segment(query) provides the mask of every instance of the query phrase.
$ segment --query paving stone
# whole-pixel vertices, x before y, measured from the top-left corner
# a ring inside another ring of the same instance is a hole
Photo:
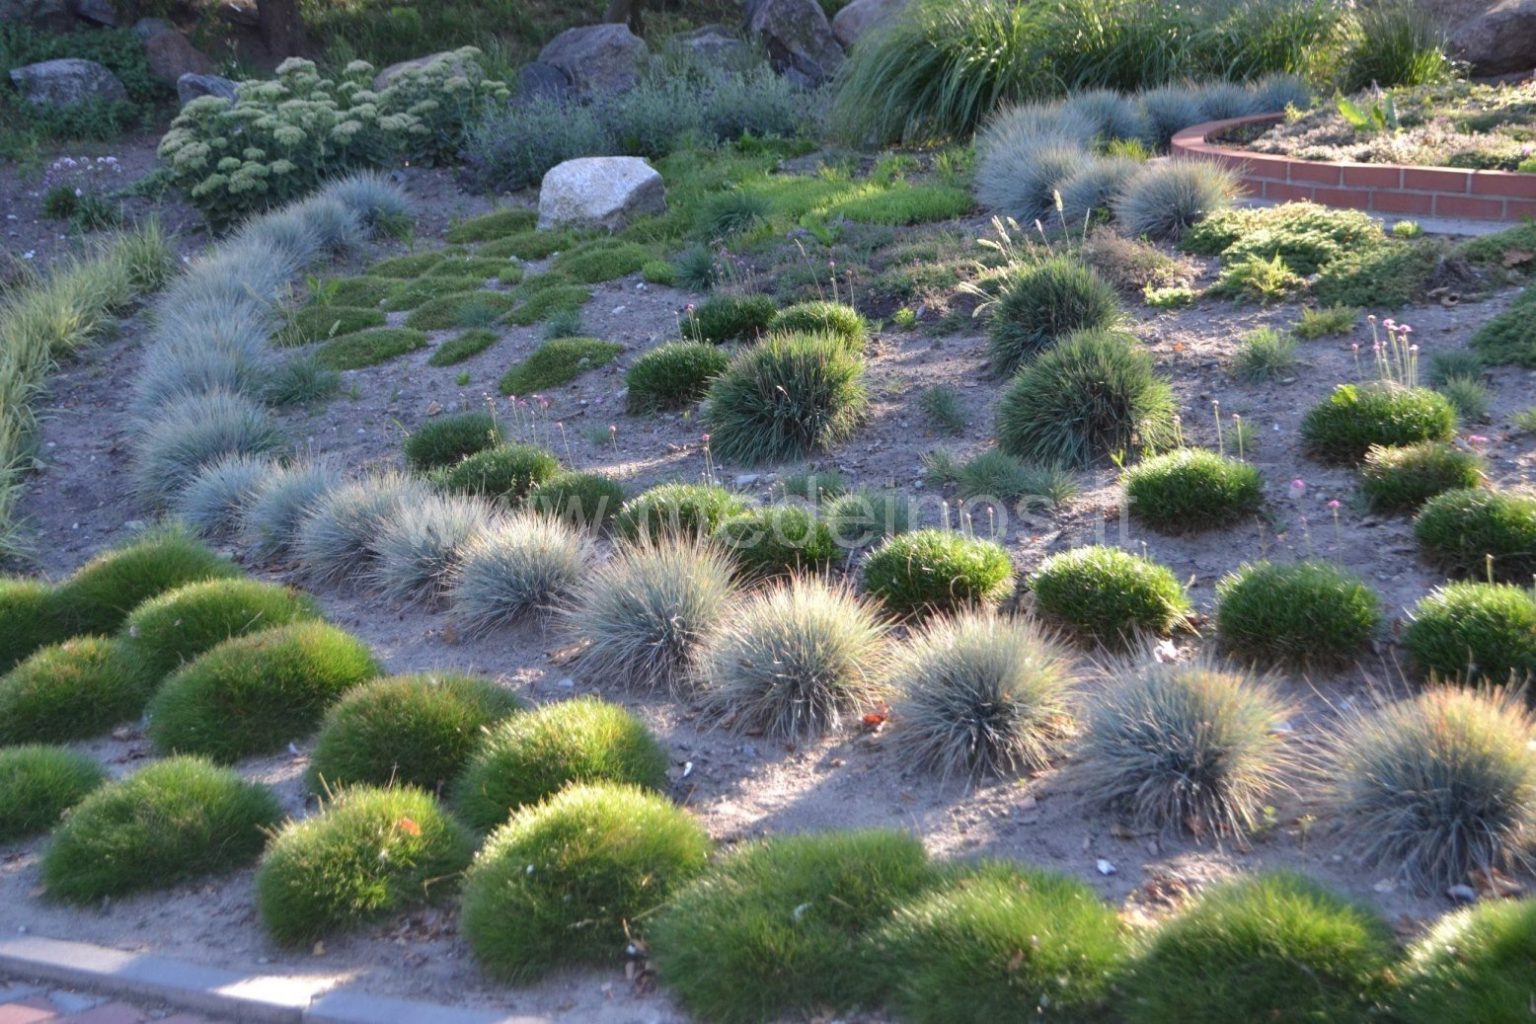
[[[57,1012],[45,999],[29,999],[0,1005],[0,1024],[40,1024],[59,1020]]]
[[[113,1002],[103,1004],[76,1014],[62,1018],[59,1024],[116,1024],[146,1024],[151,1019],[143,1011],[131,1005],[120,1002]]]

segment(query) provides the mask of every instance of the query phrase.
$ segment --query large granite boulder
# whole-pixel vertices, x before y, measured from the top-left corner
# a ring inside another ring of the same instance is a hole
[[[572,91],[571,79],[559,67],[539,61],[534,61],[522,66],[517,73],[515,96],[519,99],[529,100],[538,99],[551,99],[558,100],[566,98]]]
[[[90,24],[108,27],[116,27],[119,23],[119,15],[113,0],[73,0],[73,13],[77,18]]]
[[[380,91],[387,87],[403,73],[428,67],[439,61],[447,61],[454,65],[456,70],[462,70],[468,67],[463,58],[456,51],[448,50],[434,53],[390,65],[377,74],[372,83],[374,91]]]
[[[195,48],[181,32],[173,30],[154,34],[144,41],[145,56],[151,73],[157,80],[169,86],[176,86],[184,75],[211,75],[215,69],[214,61]]]
[[[236,83],[228,78],[210,74],[188,74],[181,75],[176,84],[179,103],[183,107],[194,100],[209,95],[233,101],[236,97]]]
[[[634,88],[640,67],[648,52],[646,44],[621,23],[571,28],[554,37],[539,53],[538,62],[556,67],[566,75],[576,93],[621,92]]]
[[[67,31],[73,26],[74,16],[65,0],[0,0],[0,21],[15,21],[51,31]]]
[[[644,160],[636,157],[587,157],[562,162],[545,174],[540,190],[538,227],[542,230],[565,226],[618,230],[640,216],[663,214],[666,209],[665,191],[661,175]]]
[[[752,51],[746,42],[721,25],[707,25],[688,32],[673,36],[668,42],[668,48],[674,52],[688,56],[701,63],[717,67],[733,67],[745,65],[752,60]]]
[[[817,0],[749,0],[747,26],[748,34],[764,44],[774,68],[809,85],[818,85],[832,78],[845,60],[845,54]]]
[[[97,62],[76,58],[61,58],[18,67],[11,70],[10,77],[24,99],[35,104],[53,106],[75,106],[96,101],[125,101],[128,97],[122,82],[106,67]]]
[[[871,29],[895,17],[906,7],[908,0],[853,0],[832,18],[831,27],[836,40],[845,48],[851,48],[855,42]]]
[[[1461,3],[1453,5],[1456,9],[1440,14],[1449,28],[1449,43],[1453,55],[1467,62],[1476,75],[1493,76],[1536,70],[1536,0],[1501,0],[1494,3]]]

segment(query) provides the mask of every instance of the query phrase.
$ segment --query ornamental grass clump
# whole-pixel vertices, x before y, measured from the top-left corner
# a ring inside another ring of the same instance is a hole
[[[353,687],[380,674],[378,666],[364,644],[343,631],[319,622],[301,622],[227,640],[196,659],[163,683],[149,705],[149,737],[158,751],[202,755],[226,764],[248,756],[269,753],[313,732],[328,707]]]
[[[1371,1018],[1373,1005],[1387,994],[1396,953],[1391,927],[1375,913],[1347,901],[1303,875],[1275,871],[1213,887],[1182,914],[1169,920],[1153,935],[1146,951],[1130,965],[1118,1009],[1126,1024],[1228,1024],[1233,1021],[1286,1020],[1347,1024]]]
[[[62,616],[55,587],[41,581],[16,577],[0,577],[0,674],[8,672],[17,664],[39,648],[68,639],[72,632]]]
[[[1400,447],[1373,446],[1367,450],[1360,471],[1361,489],[1373,509],[1382,512],[1414,512],[1433,497],[1448,491],[1480,487],[1485,479],[1485,461],[1479,454],[1443,441],[1425,441]]]
[[[865,417],[868,403],[864,360],[833,336],[820,334],[773,335],[738,355],[709,388],[703,416],[715,455],[724,460],[749,464],[798,459],[846,440]]]
[[[865,560],[861,579],[863,589],[893,614],[904,617],[946,613],[976,607],[994,607],[1013,592],[1015,578],[1012,563],[1006,551],[998,543],[945,530],[925,529],[891,536]]]
[[[113,640],[92,636],[80,636],[57,644],[40,648],[0,678],[0,745],[33,742],[60,742],[85,739],[107,732],[120,723],[139,716],[151,690]]]
[[[1027,105],[1004,110],[977,136],[974,191],[980,204],[1026,226],[1038,220],[1051,229],[1064,226],[1056,203],[1061,185],[1093,163],[1088,148],[1097,127],[1087,115],[1056,105]]]
[[[266,411],[251,399],[227,392],[215,391],[200,395],[183,397],[161,408],[152,420],[146,422],[136,447],[133,472],[135,489],[142,502],[157,509],[172,503],[203,469],[230,456],[255,456],[278,453],[285,445],[284,434]]]
[[[868,337],[868,323],[852,306],[836,302],[821,300],[800,303],[788,306],[778,311],[768,325],[767,333],[810,333],[827,334],[840,338],[851,351],[863,353]]]
[[[240,573],[234,564],[178,530],[155,531],[95,556],[56,588],[54,596],[58,613],[72,634],[106,635],[115,632],[133,609],[148,599],[190,582],[236,576]]]
[[[91,757],[60,746],[29,744],[0,748],[0,845],[53,829],[67,812],[106,781],[106,774],[101,765]]]
[[[471,454],[455,464],[438,471],[433,480],[441,487],[461,494],[474,495],[511,504],[519,503],[535,488],[556,474],[560,468],[559,460],[543,447],[530,443],[501,444]]]
[[[41,860],[41,877],[47,896],[81,906],[146,888],[161,888],[210,875],[223,874],[257,860],[269,835],[284,817],[276,798],[265,786],[244,780],[235,772],[193,757],[174,757],[148,765],[130,777],[98,788],[77,805],[56,831]]]
[[[1227,208],[1236,190],[1236,182],[1231,172],[1212,163],[1198,160],[1174,160],[1145,164],[1127,182],[1112,204],[1114,217],[1124,232],[1134,237],[1145,236],[1156,240],[1177,241],[1194,226],[1211,215]]]
[[[1106,331],[1090,331],[1071,336],[1035,358],[1015,375],[997,409],[996,433],[1000,449],[1029,463],[1082,466],[1115,454],[1165,447],[1176,437],[1176,404],[1169,382],[1157,374],[1149,354],[1124,335]]]
[[[417,787],[430,793],[440,793],[458,778],[482,742],[484,731],[524,706],[511,690],[485,678],[453,673],[427,674],[377,678],[350,691],[327,711],[309,761],[308,778],[312,788],[319,792],[352,785]]]
[[[302,620],[317,620],[322,616],[318,605],[310,596],[286,586],[247,579],[222,579],[189,584],[142,603],[126,620],[118,641],[121,655],[149,690],[182,666],[227,639]]]
[[[1019,270],[1005,282],[1002,292],[990,308],[988,326],[990,371],[999,376],[1010,375],[1024,362],[1074,332],[1085,330],[1105,330],[1116,326],[1124,316],[1114,289],[1090,268],[1067,256],[1053,256]]]
[[[1337,741],[1328,769],[1332,806],[1357,853],[1366,861],[1426,891],[1442,892],[1449,886],[1469,883],[1478,871],[1530,868],[1532,839],[1536,834],[1536,760],[1531,757],[1531,744],[1536,741],[1536,725],[1519,694],[1503,691],[1478,692],[1454,687],[1434,687],[1414,698],[1351,717]]]
[[[1261,824],[1265,801],[1285,785],[1284,776],[1295,764],[1279,730],[1289,712],[1268,683],[1206,661],[1173,665],[1146,658],[1124,667],[1112,685],[1097,697],[1087,717],[1079,752],[1086,788],[1103,806],[1127,816],[1139,828],[1239,841]]]
[[[724,522],[746,512],[747,507],[741,499],[721,486],[709,484],[670,483],[655,486],[623,504],[617,513],[616,528],[624,536],[631,539],[675,536],[697,538],[713,537]]]
[[[1257,562],[1244,564],[1217,583],[1216,631],[1219,642],[1227,650],[1246,659],[1319,666],[1344,665],[1365,651],[1383,620],[1379,595],[1360,579],[1327,563],[1306,560],[1292,563]]]
[[[704,692],[709,705],[737,729],[759,733],[773,741],[800,742],[838,728],[848,719],[874,704],[885,691],[885,630],[873,609],[845,589],[808,576],[779,584],[740,603],[704,645],[700,660]]]
[[[264,486],[269,476],[278,471],[278,463],[265,456],[234,455],[222,459],[203,468],[171,504],[171,510],[176,519],[197,535],[206,538],[216,538],[228,534],[237,523],[242,509]]]
[[[1078,676],[1061,647],[1027,620],[983,612],[966,612],[958,616],[934,618],[897,650],[890,680],[897,731],[893,740],[921,767],[944,777],[961,776],[973,782],[992,776],[1009,776],[1046,769],[1075,728],[1070,701]]]
[[[404,450],[407,461],[414,470],[423,471],[452,466],[471,455],[494,447],[502,442],[501,429],[489,412],[467,412],[433,419],[411,433],[404,442]]]
[[[595,552],[588,534],[564,521],[538,512],[523,511],[497,521],[462,548],[450,585],[450,599],[456,620],[466,635],[481,635],[529,617],[540,621],[569,604],[586,578]]]
[[[454,788],[454,804],[465,822],[485,833],[504,823],[509,815],[526,806],[537,804],[573,784],[611,784],[662,792],[667,789],[669,760],[666,750],[640,720],[620,706],[592,697],[578,697],[514,715],[489,728]]]
[[[1128,468],[1122,477],[1131,513],[1154,528],[1169,533],[1197,532],[1226,525],[1257,512],[1263,502],[1263,482],[1260,472],[1251,464],[1201,449],[1184,448],[1147,459]]]
[[[541,804],[521,810],[491,836],[466,875],[460,925],[474,957],[493,976],[523,983],[572,962],[617,967],[639,934],[649,931],[655,912],[706,868],[712,845],[706,833],[688,813],[662,797],[630,786],[582,784],[570,787]]]
[[[324,461],[299,461],[282,466],[274,466],[240,509],[238,515],[239,536],[253,545],[259,556],[270,557],[286,552],[294,542],[301,522],[339,482],[339,474],[334,466]]]
[[[1536,961],[1536,899],[1485,901],[1443,916],[1410,948],[1399,970],[1399,982],[1391,1005],[1394,1018],[1408,1024],[1439,1024],[1450,1021],[1476,1021],[1491,1024],[1518,1024],[1530,1013],[1533,965]]]
[[[738,341],[749,341],[766,333],[778,311],[777,305],[770,297],[761,295],[717,295],[700,304],[687,313],[680,325],[683,338],[688,341],[717,344]]]
[[[644,354],[632,364],[626,373],[626,409],[632,414],[685,408],[702,399],[713,381],[724,372],[730,361],[728,354],[716,346],[707,343],[683,341],[662,345]]]
[[[606,528],[624,505],[626,496],[623,486],[617,481],[600,473],[563,471],[543,482],[526,500],[530,508],[579,528],[596,531]]]
[[[1536,595],[1529,589],[1508,584],[1453,582],[1437,588],[1419,601],[1410,614],[1401,639],[1417,672],[1431,679],[1519,686],[1536,680]]]
[[[572,637],[585,643],[581,668],[593,678],[630,689],[681,692],[691,688],[703,642],[719,627],[736,596],[734,568],[727,554],[706,543],[677,536],[628,544],[595,570],[572,608],[562,616]]]
[[[874,544],[887,537],[907,532],[911,513],[909,496],[895,491],[858,490],[840,496],[827,503],[823,520],[832,534],[834,543],[850,554]]]
[[[299,522],[292,548],[298,560],[310,576],[321,582],[338,583],[359,578],[371,570],[377,560],[376,541],[386,524],[427,500],[432,493],[426,483],[416,478],[393,474],[387,474],[336,487],[324,493]]]
[[[731,555],[745,577],[752,579],[792,576],[803,571],[814,572],[825,570],[838,555],[838,547],[832,531],[811,509],[798,505],[769,505],[751,509],[724,522],[717,534],[719,542]]]
[[[1309,454],[1323,461],[1337,463],[1357,463],[1363,459],[1372,446],[1405,446],[1427,441],[1449,441],[1455,433],[1456,410],[1444,396],[1424,388],[1404,386],[1390,381],[1376,381],[1363,384],[1340,384],[1330,396],[1307,412],[1300,426],[1302,443]]]
[[[440,901],[456,889],[459,877],[471,862],[474,848],[470,834],[447,814],[432,796],[418,789],[357,787],[338,791],[311,817],[287,824],[271,838],[255,876],[256,908],[265,931],[282,945],[307,944],[420,904]]]
[[[1082,640],[1111,647],[1126,647],[1144,636],[1164,636],[1184,626],[1191,610],[1186,591],[1169,569],[1153,560],[1110,546],[1084,546],[1048,557],[1028,580],[1038,611]]]
[[[851,1009],[883,998],[887,973],[866,951],[869,940],[889,921],[894,910],[928,889],[936,873],[916,836],[887,830],[834,831],[777,837],[741,845],[672,899],[648,931],[648,941],[662,975],[685,1009],[701,1019],[738,1024]]]
[[[872,942],[884,962],[894,966],[887,1003],[915,1024],[950,1024],[954,1022],[1047,1019],[1081,1021],[1101,1020],[1129,953],[1128,937],[1114,911],[1089,886],[1075,879],[1002,861],[991,861],[956,869],[930,891],[900,905]]]
[[[432,602],[444,597],[465,550],[492,527],[495,521],[492,507],[477,499],[455,494],[432,494],[418,503],[402,507],[396,516],[384,522],[370,547],[376,556],[365,580],[386,599],[401,602]]]
[[[1473,489],[1450,490],[1426,501],[1414,521],[1414,534],[1424,555],[1454,576],[1514,583],[1528,583],[1536,572],[1536,497],[1526,494]]]

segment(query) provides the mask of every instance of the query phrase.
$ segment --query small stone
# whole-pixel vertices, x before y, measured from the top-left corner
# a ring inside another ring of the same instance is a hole
[[[1471,886],[1462,884],[1452,886],[1446,890],[1446,896],[1454,902],[1463,903],[1471,903],[1476,901],[1477,893]]]
[[[1375,892],[1379,894],[1388,894],[1396,891],[1396,883],[1388,879],[1377,881],[1372,887]]]
[[[1113,863],[1106,859],[1101,858],[1096,861],[1096,868],[1101,875],[1110,876],[1117,873],[1117,868]]]

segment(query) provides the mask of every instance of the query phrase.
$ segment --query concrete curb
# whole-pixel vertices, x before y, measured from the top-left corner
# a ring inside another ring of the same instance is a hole
[[[251,974],[194,964],[157,955],[132,953],[84,943],[29,936],[0,940],[0,972],[93,990],[115,996],[148,998],[183,1009],[211,1014],[250,1024],[552,1024],[547,1017],[460,1008],[382,997],[331,985],[329,978]]]

